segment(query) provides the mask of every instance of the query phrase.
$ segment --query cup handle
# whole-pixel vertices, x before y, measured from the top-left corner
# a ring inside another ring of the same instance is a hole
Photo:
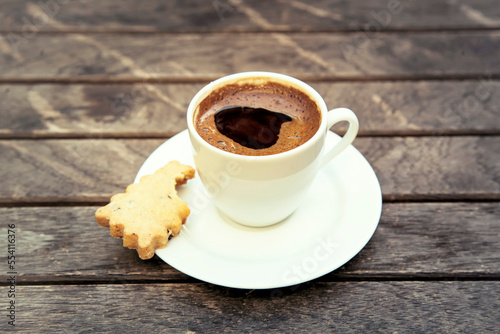
[[[351,144],[354,140],[358,132],[359,127],[359,123],[357,118],[353,111],[349,109],[345,108],[335,108],[337,109],[330,110],[327,115],[327,127],[328,131],[335,123],[342,121],[346,121],[350,124],[346,133],[345,133],[340,142],[323,155],[322,166],[323,166],[329,162]]]

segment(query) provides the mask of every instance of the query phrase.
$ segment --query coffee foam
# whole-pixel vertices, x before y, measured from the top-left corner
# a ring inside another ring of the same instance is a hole
[[[318,104],[307,94],[286,82],[273,78],[245,78],[234,83],[222,83],[209,92],[198,105],[193,116],[194,125],[198,133],[206,142],[215,147],[225,151],[238,154],[255,156],[270,155],[287,151],[302,145],[312,137],[319,129],[321,122],[321,113]],[[220,133],[215,127],[214,115],[222,108],[231,105],[238,105],[255,108],[263,108],[290,116],[293,120],[282,125],[278,140],[273,146],[263,149],[254,149],[242,146]]]

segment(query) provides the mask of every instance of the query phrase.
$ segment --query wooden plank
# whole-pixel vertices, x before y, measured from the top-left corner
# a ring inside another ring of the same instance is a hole
[[[442,200],[499,199],[500,187],[500,157],[497,149],[500,145],[500,137],[427,137],[387,138],[367,139],[361,138],[354,144],[365,156],[374,168],[381,184],[384,200]]]
[[[39,34],[30,39],[22,38],[14,42],[5,40],[5,33],[0,52],[0,80],[20,82],[36,80],[41,81],[69,81],[80,80],[97,81],[128,80],[157,82],[161,80],[210,80],[230,73],[253,70],[265,70],[284,73],[306,79],[353,79],[362,80],[378,78],[442,78],[448,76],[476,79],[480,75],[498,77],[500,66],[500,31],[485,32],[365,34],[361,33],[344,34],[324,33],[312,34],[220,34],[146,35],[135,38],[131,35],[98,34],[94,35],[72,34],[57,35]]]
[[[232,332],[271,333],[367,333],[496,333],[500,325],[500,282],[458,282],[343,282],[307,284],[291,291],[275,290],[249,291],[223,288],[206,284],[170,284],[55,286],[32,286],[20,287],[18,319],[15,326],[24,333],[85,332],[100,333],[116,332],[179,333]],[[1,326],[8,327],[5,318]]]
[[[123,31],[156,32],[160,31],[175,32],[198,31],[318,31],[363,30],[425,29],[484,28],[500,26],[500,12],[497,6],[486,0],[475,1],[471,0],[457,2],[424,0],[417,3],[409,1],[389,2],[385,0],[344,2],[338,1],[311,0],[307,1],[266,1],[260,0],[242,1],[232,0],[208,1],[200,0],[157,2],[135,0],[102,2],[94,0],[76,1],[47,1],[9,0],[3,2],[0,17],[0,29],[10,31],[20,31],[27,26],[36,31]]]
[[[0,111],[3,120],[0,126],[0,135],[8,138],[25,137],[65,137],[78,136],[83,138],[92,136],[97,137],[120,136],[135,137],[139,136],[148,137],[157,136],[170,137],[186,128],[186,110],[191,99],[205,84],[186,84],[84,85],[0,85],[0,100],[3,101]]]
[[[138,170],[147,158],[164,140],[71,140],[25,141],[9,140],[1,142],[1,152],[0,159],[2,167],[0,174],[3,178],[2,188],[7,190],[0,198],[0,202],[9,202],[13,203],[19,201],[35,202],[55,201],[59,202],[90,201],[108,201],[111,194],[124,191],[126,185],[132,182]]]
[[[0,85],[1,114],[0,137],[6,138],[95,137],[170,137],[186,128],[185,113],[190,100],[204,84],[151,84],[79,84],[67,85],[51,84],[29,85]],[[310,83],[324,98],[329,107],[347,106],[356,112],[361,124],[360,135],[485,134],[500,134],[500,82],[486,78],[468,81],[352,82],[322,83],[314,82]]]
[[[86,140],[0,140],[0,158],[2,186],[0,190],[0,203],[100,202],[107,201],[112,194],[123,191],[126,185],[132,182],[138,170],[149,154],[161,144],[164,140],[101,140],[90,139]],[[379,178],[385,200],[439,200],[500,199],[500,191],[499,136],[473,137],[403,137],[359,138],[355,140],[354,144],[373,166]]]
[[[381,221],[373,238],[361,253],[346,265],[336,272],[341,277],[383,277],[387,275],[391,277],[463,277],[500,277],[500,241],[498,237],[500,230],[500,203],[386,203],[383,207]]]
[[[379,227],[368,245],[353,259],[341,268],[320,279],[324,281],[348,279],[409,279],[418,277],[432,279],[458,279],[478,277],[500,278],[500,203],[422,203],[402,204],[390,203],[384,205]],[[123,283],[142,281],[193,281],[188,276],[175,270],[157,257],[147,261],[140,260],[135,250],[123,248],[121,240],[112,238],[108,230],[97,225],[94,218],[95,207],[26,207],[22,208],[0,208],[0,221],[16,224],[18,282],[25,284],[36,284],[44,282],[74,283],[79,282]],[[0,277],[4,282],[9,276],[3,271]],[[6,237],[0,244],[6,243]]]

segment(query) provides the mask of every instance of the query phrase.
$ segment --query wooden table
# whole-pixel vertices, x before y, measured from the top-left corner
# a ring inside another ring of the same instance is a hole
[[[376,0],[372,1],[293,1],[193,0],[189,1],[5,0],[0,6],[0,199],[2,270],[1,331],[14,329],[8,315],[15,315],[14,327],[24,333],[129,332],[154,333],[200,332],[499,333],[500,321],[500,6],[493,1]],[[266,70],[288,74],[308,82],[322,94],[329,106],[350,106],[359,116],[362,130],[354,145],[374,167],[382,187],[384,203],[380,225],[368,245],[346,265],[312,282],[277,290],[237,290],[201,282],[176,270],[156,257],[144,262],[95,223],[94,210],[132,181],[142,163],[157,146],[185,128],[185,110],[191,98],[204,84],[223,75],[249,70]],[[10,269],[7,258],[10,254],[16,257]]]

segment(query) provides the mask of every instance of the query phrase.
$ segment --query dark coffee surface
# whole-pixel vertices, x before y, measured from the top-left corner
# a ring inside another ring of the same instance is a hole
[[[321,121],[321,116],[318,106],[309,96],[297,89],[274,82],[268,82],[263,84],[235,84],[227,85],[215,90],[202,101],[195,112],[194,119],[196,130],[204,140],[213,146],[225,151],[245,155],[269,155],[284,152],[297,147],[309,140],[318,131]]]
[[[215,123],[219,132],[241,145],[253,149],[262,149],[270,147],[277,142],[282,123],[293,121],[291,117],[283,113],[273,112],[263,108],[254,108],[242,106],[230,106],[220,109],[215,115]]]

